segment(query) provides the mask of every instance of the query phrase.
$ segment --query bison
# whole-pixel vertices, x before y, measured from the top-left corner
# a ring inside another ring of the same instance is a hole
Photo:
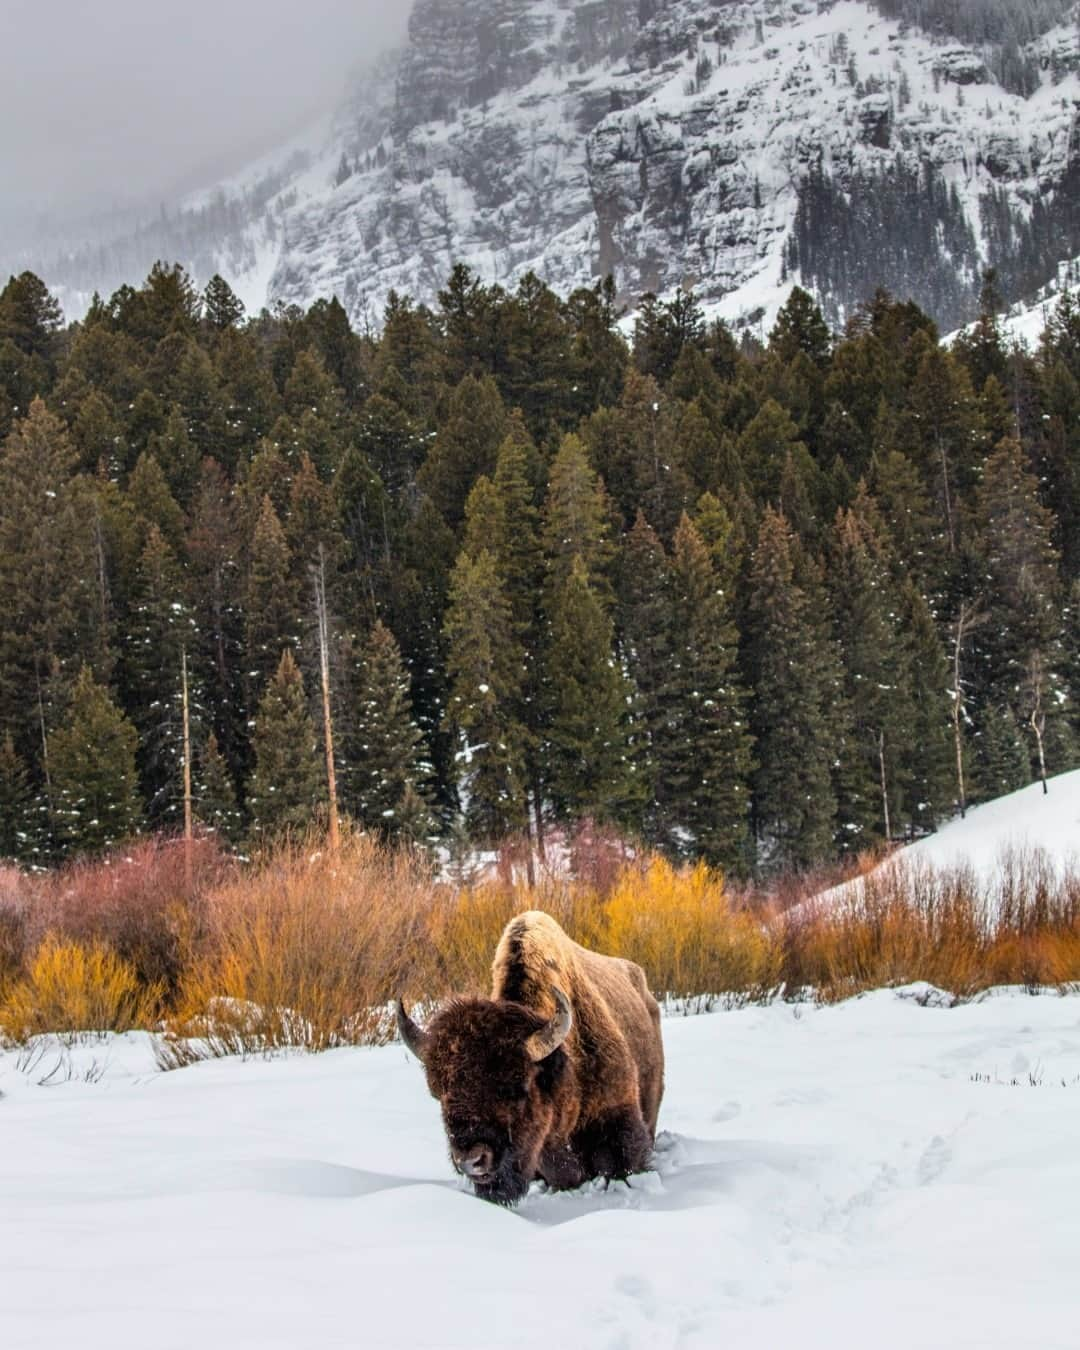
[[[663,1087],[663,1054],[658,1007],[640,967],[630,961],[591,952],[572,941],[549,915],[535,910],[516,917],[507,925],[494,956],[492,997],[454,999],[422,1030],[398,1001],[397,1016],[401,1039],[423,1064],[430,1092],[440,1103],[453,1166],[468,1178],[478,1196],[506,1206],[518,1202],[536,1178],[557,1189],[573,1188],[592,1178],[619,1179],[644,1168],[650,1159]]]

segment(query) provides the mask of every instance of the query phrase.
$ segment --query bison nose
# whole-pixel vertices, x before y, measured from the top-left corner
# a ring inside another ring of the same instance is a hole
[[[488,1176],[493,1170],[493,1154],[490,1147],[481,1144],[464,1151],[454,1150],[454,1159],[456,1164],[465,1175],[474,1180],[481,1180]]]

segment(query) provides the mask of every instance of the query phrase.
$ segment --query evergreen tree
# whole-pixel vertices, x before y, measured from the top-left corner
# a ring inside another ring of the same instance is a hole
[[[749,782],[752,744],[747,725],[746,696],[737,670],[738,636],[731,614],[730,601],[721,588],[706,545],[693,523],[684,515],[676,534],[671,566],[672,587],[670,613],[672,659],[666,700],[670,713],[659,740],[660,784],[670,850],[704,858],[732,872],[746,872],[749,862]]]
[[[478,378],[470,375],[465,377],[450,395],[446,415],[418,476],[419,485],[432,499],[450,525],[456,529],[462,522],[466,500],[476,478],[483,474],[490,476],[494,471],[499,447],[506,437],[509,427],[506,411],[494,380],[489,377]]]
[[[790,363],[800,354],[805,355],[816,367],[823,368],[829,363],[832,341],[830,332],[819,307],[810,294],[796,286],[778,313],[775,325],[769,336],[770,351],[782,361]]]
[[[899,604],[893,588],[874,502],[864,494],[853,509],[839,512],[834,529],[829,577],[838,644],[843,663],[845,705],[849,714],[851,735],[842,755],[838,783],[837,841],[841,851],[858,851],[869,842],[893,837],[908,787],[907,764],[903,752],[912,719],[908,650],[901,634]]]
[[[352,731],[346,749],[348,761],[347,798],[350,809],[361,823],[389,838],[403,837],[418,839],[430,834],[434,824],[429,815],[424,821],[426,781],[430,773],[421,733],[412,714],[409,678],[396,640],[380,620],[371,631],[361,654]]]
[[[244,626],[239,583],[242,546],[234,494],[219,464],[209,459],[202,466],[187,546],[190,606],[194,629],[190,651],[192,667],[204,672],[205,695],[217,748],[224,756],[234,776],[239,774],[245,763],[247,735],[244,695]]]
[[[568,820],[588,816],[610,820],[624,819],[638,787],[629,736],[629,689],[613,652],[613,625],[605,604],[592,588],[584,561],[577,557],[567,575],[549,589],[546,605],[548,623],[544,688],[545,711],[544,778],[555,812]]]
[[[974,785],[978,796],[985,801],[1012,793],[1029,784],[1032,778],[1031,757],[1011,707],[992,704],[982,712],[981,725],[975,737],[975,774]]]
[[[195,646],[194,626],[184,598],[184,589],[180,565],[157,526],[152,526],[139,561],[123,666],[126,705],[141,739],[137,759],[143,796],[152,825],[173,826],[181,819],[183,754],[182,669],[184,653]],[[200,690],[189,660],[189,705],[194,739],[198,739],[201,705]]]
[[[286,648],[257,708],[253,738],[255,768],[249,785],[247,806],[254,838],[269,839],[285,830],[308,828],[326,798],[325,762],[315,725],[308,711],[302,677],[290,650]]]
[[[1018,709],[1018,694],[1033,653],[1039,652],[1052,680],[1056,680],[1061,660],[1061,600],[1058,576],[1058,557],[1053,545],[1053,516],[1039,501],[1038,482],[1029,467],[1019,441],[1004,440],[988,461],[976,496],[975,513],[979,549],[990,586],[987,597],[991,620],[978,634],[983,687],[993,691],[992,700]]]
[[[954,754],[950,733],[949,668],[932,613],[918,589],[909,581],[904,585],[900,598],[899,623],[906,647],[910,723],[897,729],[902,766],[901,777],[907,789],[902,805],[904,827],[908,836],[932,832],[950,813],[956,794]]]
[[[583,442],[572,434],[564,439],[551,468],[548,492],[543,515],[542,540],[549,586],[557,588],[565,582],[580,558],[590,583],[606,603],[610,595],[608,572],[613,555],[610,539],[610,511],[603,485],[591,465]]]
[[[515,715],[524,676],[524,655],[514,633],[512,609],[492,554],[484,549],[475,558],[462,551],[452,573],[444,631],[450,688],[444,721],[457,737],[461,787],[467,825],[474,838],[484,841],[496,839],[524,824],[526,807],[525,756],[526,732]]]
[[[208,283],[203,294],[203,315],[205,323],[215,334],[239,326],[244,318],[244,306],[229,285],[219,274],[215,274]]]
[[[0,860],[30,863],[41,860],[39,829],[40,814],[25,764],[16,750],[12,736],[9,732],[0,744]]]
[[[674,637],[670,605],[670,566],[662,542],[640,511],[625,541],[619,571],[618,615],[621,654],[633,689],[631,719],[638,776],[642,784],[640,816],[632,822],[648,844],[658,847],[670,842],[667,817],[662,800],[664,794],[663,759],[667,744],[666,735],[668,720],[678,714],[670,708]]]
[[[135,729],[112,700],[108,690],[96,682],[90,669],[85,666],[73,685],[70,706],[63,724],[50,734],[48,751],[54,808],[54,833],[57,850],[63,855],[98,852],[139,831],[142,815],[135,759],[138,739]]]
[[[63,423],[36,399],[26,418],[16,424],[0,452],[0,725],[14,730],[17,750],[28,760],[39,753],[45,724],[51,725],[82,662],[100,659],[103,649],[99,581],[92,516],[85,491],[72,475],[76,457]]]
[[[281,523],[269,498],[265,496],[250,545],[244,603],[245,625],[245,674],[249,691],[248,704],[253,706],[265,684],[279,664],[282,648],[297,645],[300,628],[299,605],[292,573],[292,558]]]
[[[751,705],[751,730],[756,742],[757,768],[753,777],[753,813],[761,863],[775,869],[812,866],[830,855],[836,807],[830,771],[837,750],[829,717],[831,657],[821,626],[821,615],[813,611],[811,599],[796,578],[793,534],[782,515],[766,507],[752,563],[748,609],[747,665],[754,694]]]
[[[215,734],[211,731],[194,767],[194,807],[196,818],[226,844],[236,844],[242,835],[243,816],[237,804],[236,787],[227,763],[220,750]]]
[[[158,460],[148,451],[140,456],[128,481],[127,494],[141,526],[140,548],[152,526],[156,527],[174,551],[178,553],[182,548],[185,535],[185,521],[183,511],[172,494],[168,481]]]

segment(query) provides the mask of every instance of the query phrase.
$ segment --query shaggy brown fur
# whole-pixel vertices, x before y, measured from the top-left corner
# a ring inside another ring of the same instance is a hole
[[[512,920],[502,935],[494,960],[491,1000],[461,999],[447,1006],[413,1045],[423,1060],[430,1091],[440,1102],[454,1166],[471,1177],[477,1194],[500,1203],[515,1203],[536,1177],[556,1188],[574,1187],[593,1177],[620,1178],[645,1168],[650,1158],[663,1086],[663,1053],[658,1009],[640,968],[632,962],[591,952],[572,941],[549,915],[534,910]],[[553,986],[566,994],[574,1020],[562,1045],[535,1063],[525,1049],[529,1037],[549,1024],[558,1011]]]

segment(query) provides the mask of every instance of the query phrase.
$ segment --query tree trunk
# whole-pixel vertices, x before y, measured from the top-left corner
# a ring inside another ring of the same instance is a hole
[[[182,711],[183,733],[183,788],[185,884],[189,897],[193,888],[193,816],[189,693],[186,648],[182,652]]]
[[[892,839],[890,810],[888,796],[888,787],[885,757],[885,732],[881,729],[878,736],[878,753],[882,799],[884,826],[886,843],[890,843]]]
[[[316,604],[319,639],[324,731],[328,792],[328,841],[331,853],[338,853],[340,843],[337,789],[330,693],[328,621],[325,585],[325,559],[323,547],[320,543],[318,562],[315,577]]]
[[[961,688],[961,653],[964,634],[964,622],[966,607],[962,605],[957,621],[954,641],[953,660],[954,690],[952,718],[958,790],[958,797],[961,819],[966,819],[966,790],[963,759],[962,726],[962,718],[964,706]]]

